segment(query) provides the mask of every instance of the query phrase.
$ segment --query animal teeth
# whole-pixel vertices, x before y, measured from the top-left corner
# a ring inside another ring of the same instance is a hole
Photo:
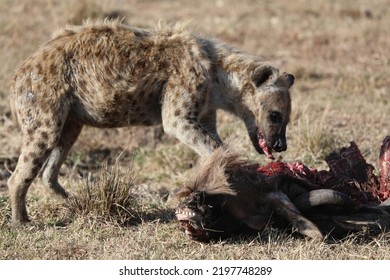
[[[190,216],[194,216],[197,214],[194,212],[190,211],[186,211],[177,209],[175,212],[175,214]]]

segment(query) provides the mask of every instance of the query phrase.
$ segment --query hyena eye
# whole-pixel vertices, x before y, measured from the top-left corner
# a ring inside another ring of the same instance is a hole
[[[280,112],[274,111],[272,113],[271,111],[269,118],[270,116],[270,121],[273,123],[278,124],[282,122],[282,114]]]

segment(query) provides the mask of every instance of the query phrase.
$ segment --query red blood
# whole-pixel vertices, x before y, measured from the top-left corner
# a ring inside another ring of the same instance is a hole
[[[288,164],[283,162],[271,162],[263,166],[259,166],[257,170],[257,172],[259,172],[264,174],[267,176],[274,176],[282,174],[293,176],[293,174],[288,166]]]
[[[336,190],[345,193],[357,202],[378,204],[386,199],[390,196],[390,135],[385,138],[381,148],[380,159],[380,178],[378,179],[373,172],[375,168],[366,162],[358,147],[353,141],[349,147],[344,147],[339,150],[332,153],[325,159],[329,167],[329,171],[325,170],[320,171],[310,168],[299,162],[290,163],[280,162],[271,162],[264,166],[257,166],[256,170],[266,176],[286,176],[299,181],[316,188],[327,188]]]
[[[265,140],[261,134],[260,133],[258,137],[259,139],[258,143],[260,148],[262,149],[264,153],[267,157],[267,158],[271,159],[275,159],[272,153],[272,149],[268,146]]]

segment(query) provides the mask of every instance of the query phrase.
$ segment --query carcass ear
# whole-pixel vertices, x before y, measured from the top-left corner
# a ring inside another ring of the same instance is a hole
[[[273,67],[268,65],[263,65],[265,66],[260,66],[255,69],[252,74],[252,81],[256,87],[259,87],[264,84],[268,81],[271,80],[272,77],[278,74],[278,70],[277,69]]]

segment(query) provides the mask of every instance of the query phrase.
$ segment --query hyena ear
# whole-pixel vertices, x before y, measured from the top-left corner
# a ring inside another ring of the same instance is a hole
[[[295,77],[291,74],[287,73],[283,73],[283,76],[285,76],[286,81],[289,88],[293,85],[295,81]]]
[[[288,88],[289,88],[294,84],[295,78],[293,75],[285,72],[278,78],[277,82],[281,83],[284,86]]]
[[[277,69],[273,67],[268,65],[263,65],[265,66],[260,66],[255,69],[252,74],[252,82],[256,85],[254,86],[259,87],[264,84],[268,81],[270,80],[278,74],[278,70]]]

